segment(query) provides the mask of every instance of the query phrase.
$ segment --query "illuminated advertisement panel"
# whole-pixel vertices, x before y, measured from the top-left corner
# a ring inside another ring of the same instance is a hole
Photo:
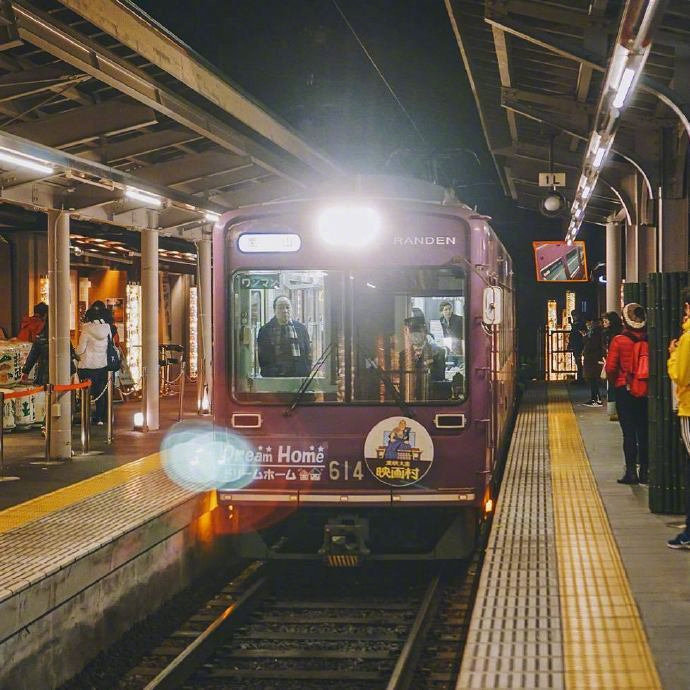
[[[584,282],[588,280],[585,245],[584,241],[576,241],[569,245],[564,241],[542,241],[533,243],[536,272],[536,278],[538,282]]]

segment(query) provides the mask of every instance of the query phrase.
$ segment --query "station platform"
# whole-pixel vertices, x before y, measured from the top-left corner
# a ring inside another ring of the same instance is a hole
[[[687,690],[690,684],[690,552],[667,549],[666,541],[682,529],[683,517],[651,514],[647,506],[647,486],[620,485],[616,481],[623,472],[622,436],[618,423],[610,421],[605,409],[584,407],[585,390],[561,383],[531,387],[522,399],[485,558],[463,658],[457,689],[480,688],[619,688]]]
[[[156,610],[167,598],[189,584],[209,563],[223,557],[213,537],[212,521],[215,493],[182,488],[168,477],[162,463],[162,453],[154,452],[131,462],[126,458],[160,442],[162,431],[136,443],[121,436],[108,454],[81,463],[74,461],[47,469],[50,477],[0,483],[5,505],[9,502],[8,491],[17,504],[0,511],[0,688],[57,687],[80,671],[84,663],[111,644],[137,621]],[[23,502],[15,501],[18,495],[27,491],[24,482],[41,495]],[[22,461],[11,468],[30,477],[31,470]],[[63,487],[46,493],[45,489],[56,482]],[[115,463],[115,468],[103,470],[104,466]],[[80,480],[80,474],[94,475]]]
[[[75,454],[71,461],[48,466],[44,461],[45,439],[39,428],[35,427],[29,431],[6,432],[4,436],[5,452],[4,475],[19,477],[18,481],[0,481],[0,510],[32,499],[149,455],[158,451],[165,435],[178,420],[179,400],[177,396],[161,397],[160,404],[160,430],[144,433],[133,430],[133,415],[141,410],[141,402],[135,401],[114,404],[113,444],[107,444],[105,426],[91,426],[91,447],[94,453],[81,457],[80,432],[79,423],[73,426],[73,450]],[[183,419],[202,419],[196,413],[196,390],[190,385],[186,391],[183,409]]]

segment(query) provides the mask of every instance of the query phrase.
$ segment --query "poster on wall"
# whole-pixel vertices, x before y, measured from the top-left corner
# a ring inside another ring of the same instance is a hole
[[[124,322],[124,298],[111,298],[113,297],[105,299],[106,306],[111,312],[113,316],[113,321],[121,325],[121,322]]]

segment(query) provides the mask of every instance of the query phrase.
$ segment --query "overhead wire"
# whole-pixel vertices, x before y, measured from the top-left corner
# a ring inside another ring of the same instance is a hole
[[[368,50],[341,8],[336,0],[331,1],[364,53],[397,104],[407,119],[422,142],[427,146],[427,142],[414,120],[401,101]]]

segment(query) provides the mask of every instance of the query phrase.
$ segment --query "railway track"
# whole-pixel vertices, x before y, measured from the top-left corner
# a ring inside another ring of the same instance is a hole
[[[336,570],[304,564],[277,567],[254,563],[145,657],[120,682],[118,688],[223,688],[244,689],[273,688],[281,690],[319,688],[356,690],[453,687],[467,618],[471,609],[471,583],[467,583],[467,565],[457,565],[431,574],[429,568],[413,564],[385,564],[358,569]]]

